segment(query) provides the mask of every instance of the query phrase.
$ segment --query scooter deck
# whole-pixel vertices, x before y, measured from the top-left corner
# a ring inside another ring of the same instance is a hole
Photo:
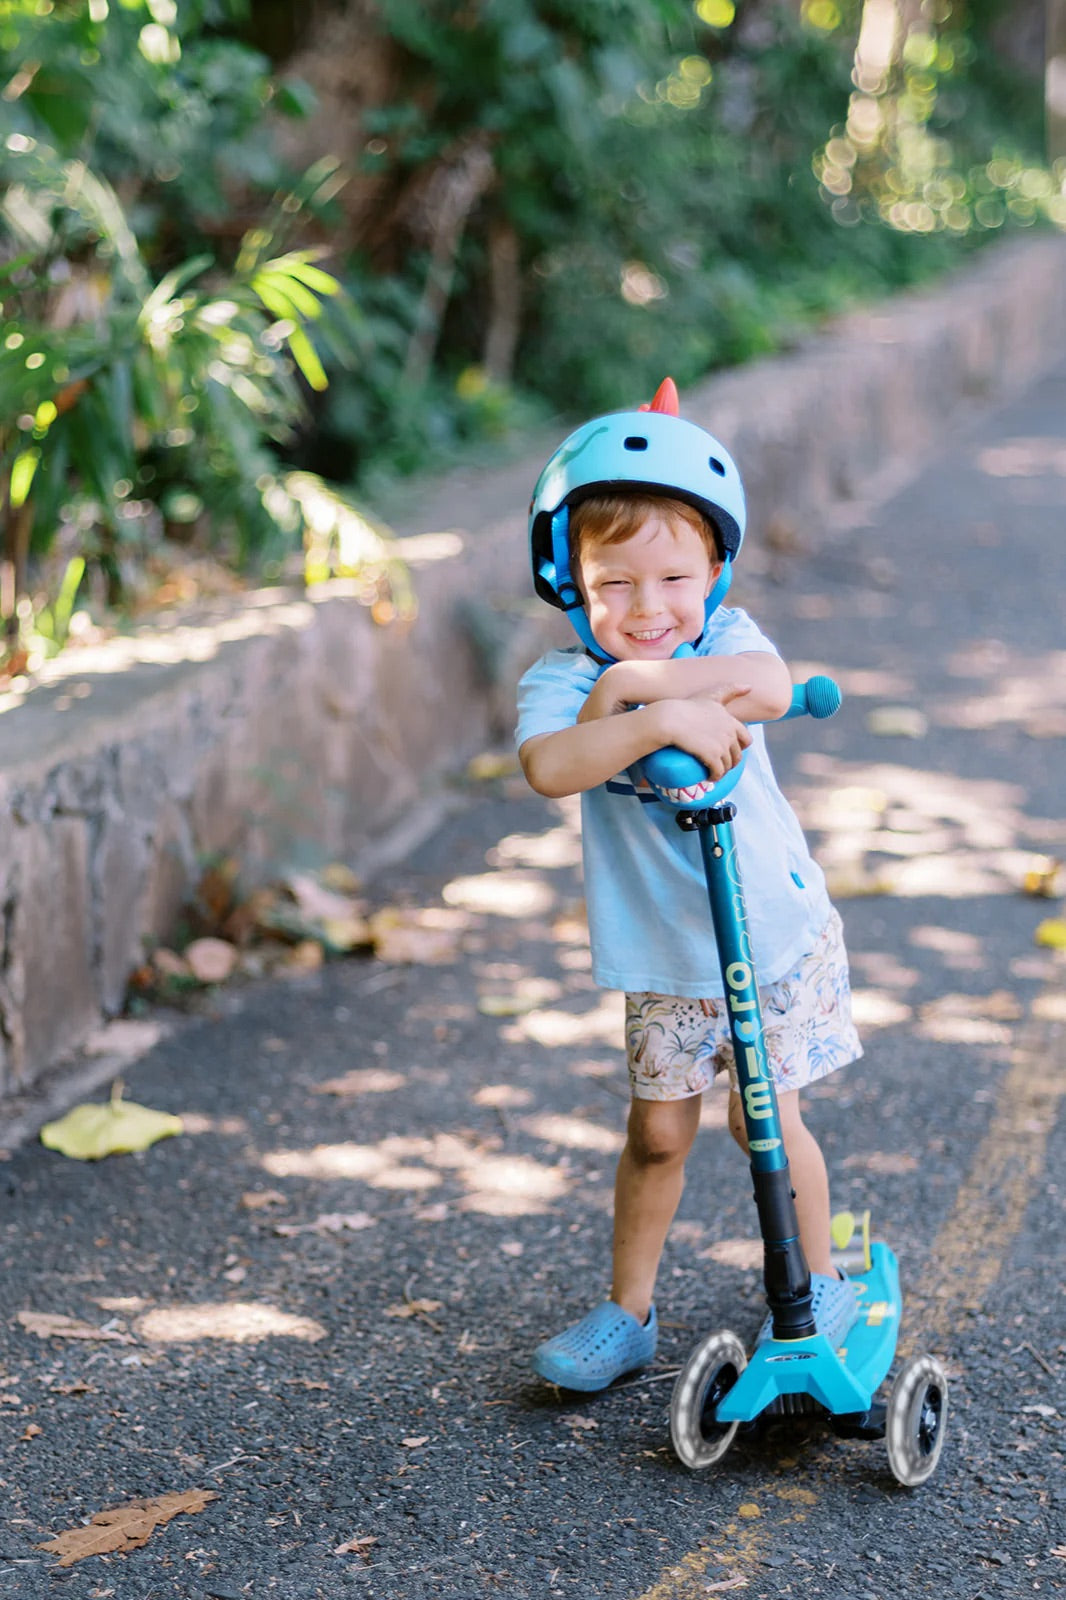
[[[898,1338],[901,1309],[898,1265],[892,1249],[877,1241],[871,1245],[871,1266],[867,1272],[851,1277],[859,1297],[859,1311],[843,1346],[836,1352],[823,1335],[788,1341],[771,1339],[756,1347],[736,1382],[714,1409],[717,1423],[750,1422],[776,1400],[786,1395],[807,1395],[834,1416],[866,1412],[892,1364]]]

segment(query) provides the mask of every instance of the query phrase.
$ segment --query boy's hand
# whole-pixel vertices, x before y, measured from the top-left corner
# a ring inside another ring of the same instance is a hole
[[[664,741],[686,750],[703,763],[712,779],[718,780],[735,767],[752,741],[750,730],[731,713],[729,703],[749,693],[749,685],[731,684],[684,699],[658,702],[666,730]]]

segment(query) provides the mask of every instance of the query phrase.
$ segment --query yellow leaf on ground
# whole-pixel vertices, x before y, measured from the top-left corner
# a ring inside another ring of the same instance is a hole
[[[143,1151],[159,1140],[182,1133],[184,1125],[179,1117],[115,1098],[106,1105],[86,1104],[75,1107],[62,1118],[42,1127],[39,1140],[48,1148],[77,1160],[97,1160],[109,1155]]]
[[[1034,935],[1035,942],[1041,946],[1056,949],[1066,949],[1066,920],[1060,919],[1046,919],[1038,925]]]
[[[200,1512],[217,1496],[214,1491],[196,1490],[167,1494],[150,1499],[134,1500],[96,1514],[89,1525],[67,1530],[38,1545],[39,1548],[59,1557],[57,1567],[66,1568],[90,1556],[127,1552],[144,1546],[155,1529],[166,1524],[179,1514]]]
[[[517,755],[513,752],[490,752],[482,753],[472,758],[468,764],[467,775],[470,780],[477,782],[486,782],[514,776],[521,770]]]

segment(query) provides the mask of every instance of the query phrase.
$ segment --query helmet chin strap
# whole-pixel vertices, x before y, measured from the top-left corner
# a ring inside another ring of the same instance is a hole
[[[569,507],[563,504],[553,515],[551,522],[552,561],[540,564],[540,575],[553,589],[586,651],[603,666],[613,665],[617,659],[604,651],[593,635],[584,606],[584,601],[570,571],[569,544]],[[705,626],[728,592],[732,579],[732,559],[726,556],[720,574],[705,602],[704,621]]]

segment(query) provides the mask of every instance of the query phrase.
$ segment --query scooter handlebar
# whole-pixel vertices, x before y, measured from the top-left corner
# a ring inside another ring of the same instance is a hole
[[[638,765],[640,773],[661,802],[677,810],[702,810],[718,804],[728,796],[740,778],[746,757],[746,751],[737,764],[716,783],[709,779],[707,769],[694,755],[675,746],[667,746],[645,757]],[[834,715],[842,703],[842,693],[836,682],[827,676],[817,675],[793,687],[792,705],[781,718],[772,720],[786,721],[804,714],[824,720]]]

